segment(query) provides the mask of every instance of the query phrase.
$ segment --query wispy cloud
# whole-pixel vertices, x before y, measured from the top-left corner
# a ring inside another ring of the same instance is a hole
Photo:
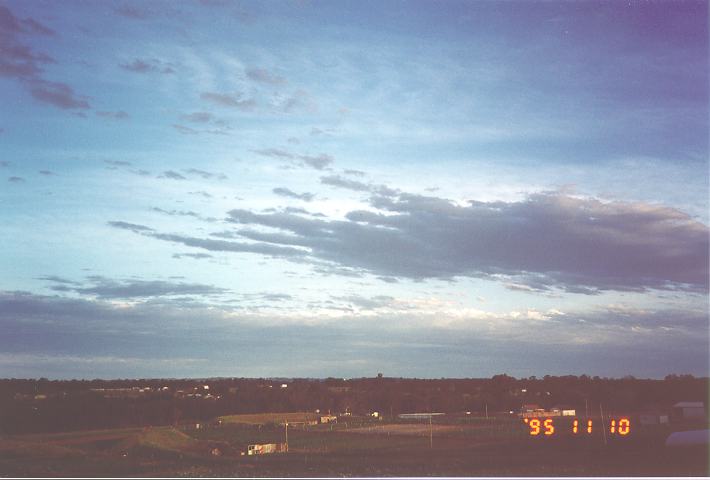
[[[114,8],[114,12],[123,17],[134,20],[144,20],[150,17],[150,13],[148,10],[141,9],[136,7],[132,5],[122,5]]]
[[[97,111],[96,114],[98,116],[104,118],[116,120],[122,120],[127,119],[130,117],[128,113],[124,111],[120,110],[118,111]]]
[[[163,178],[175,180],[186,180],[186,177],[177,172],[176,172],[172,170],[167,170],[162,173],[159,177],[159,178]]]
[[[34,98],[42,102],[47,103],[62,109],[90,109],[87,97],[76,94],[71,86],[60,82],[55,82],[35,80],[31,83],[30,92]]]
[[[150,210],[166,215],[173,216],[182,216],[191,217],[203,221],[212,223],[217,221],[217,219],[213,217],[208,217],[201,215],[196,212],[192,211],[178,210],[166,210],[158,207],[154,207]]]
[[[253,253],[276,257],[302,257],[308,253],[302,249],[290,247],[286,247],[263,242],[243,242],[209,239],[194,237],[186,235],[175,234],[159,233],[149,227],[120,221],[110,221],[107,225],[117,228],[131,231],[147,237],[211,251],[232,252],[242,252]]]
[[[232,107],[244,111],[249,111],[254,109],[258,103],[253,99],[242,99],[243,95],[240,93],[228,94],[212,92],[202,92],[199,98],[219,106]]]
[[[254,150],[254,152],[262,156],[273,158],[282,159],[294,159],[295,155],[289,152],[280,149],[272,148],[267,148],[265,149]]]
[[[213,258],[213,255],[202,253],[176,253],[172,255],[172,257],[178,259],[185,258],[200,259],[204,259]]]
[[[323,153],[316,155],[307,155],[295,154],[288,151],[276,148],[267,148],[263,149],[252,150],[256,153],[261,156],[277,159],[290,160],[295,164],[312,167],[317,170],[325,170],[334,162],[334,158],[330,155]]]
[[[227,290],[210,285],[192,283],[174,282],[159,280],[116,280],[98,276],[90,277],[91,285],[85,285],[56,277],[48,276],[43,279],[59,284],[51,287],[54,291],[65,292],[71,292],[83,295],[93,296],[103,299],[122,299],[190,295],[209,295],[226,293]]]
[[[275,74],[266,69],[260,68],[251,68],[246,70],[246,75],[249,79],[259,83],[276,86],[283,85],[287,83],[285,78]]]
[[[199,131],[189,127],[183,125],[177,124],[173,124],[172,127],[180,133],[182,134],[189,135],[196,135],[200,133]]]
[[[223,173],[216,173],[210,172],[200,169],[191,168],[183,171],[189,175],[198,176],[204,179],[212,179],[225,180],[229,178]]]
[[[57,35],[52,29],[31,18],[19,19],[5,6],[0,6],[0,75],[18,80],[23,86],[29,90],[33,98],[41,102],[63,109],[89,109],[88,97],[75,93],[71,86],[63,82],[51,81],[44,78],[44,65],[56,63],[56,60],[45,53],[35,51],[23,42],[21,37],[29,35],[50,36]]]
[[[287,188],[283,187],[278,187],[273,189],[273,193],[282,196],[296,199],[301,200],[308,202],[312,201],[315,197],[315,194],[306,192],[299,194]]]
[[[157,59],[134,59],[133,62],[121,64],[120,67],[125,70],[136,73],[145,74],[152,73],[169,74],[173,74],[176,72],[175,65],[171,63],[167,63]]]

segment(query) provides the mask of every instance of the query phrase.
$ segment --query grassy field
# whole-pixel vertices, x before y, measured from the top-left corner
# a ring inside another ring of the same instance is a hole
[[[161,427],[38,435],[8,436],[0,438],[0,476],[150,476],[226,476],[249,477],[287,476],[499,476],[565,476],[704,476],[708,474],[708,452],[700,450],[674,451],[666,449],[663,444],[668,431],[656,429],[640,430],[625,438],[608,438],[605,444],[601,435],[581,436],[530,437],[526,426],[516,419],[510,418],[471,422],[440,422],[433,423],[373,421],[369,419],[349,419],[338,424],[288,428],[289,453],[260,456],[242,456],[248,444],[284,442],[286,433],[281,421],[305,418],[303,413],[225,416],[221,425],[215,422],[201,429]]]

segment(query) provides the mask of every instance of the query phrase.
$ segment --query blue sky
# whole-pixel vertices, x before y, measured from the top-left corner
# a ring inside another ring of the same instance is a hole
[[[517,376],[556,374],[662,377],[670,373],[708,374],[708,19],[707,2],[236,2],[208,0],[172,2],[0,2],[0,327],[0,376],[68,378],[227,376],[354,376],[483,377],[504,372]]]

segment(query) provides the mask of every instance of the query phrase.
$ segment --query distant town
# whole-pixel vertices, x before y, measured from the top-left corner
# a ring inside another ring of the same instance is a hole
[[[419,476],[532,475],[667,476],[708,474],[708,378],[672,374],[661,380],[575,376],[513,377],[503,374],[481,379],[428,379],[390,378],[380,373],[370,378],[246,378],[84,380],[0,379],[0,473],[18,477],[104,477],[131,476],[154,477]]]
[[[423,379],[391,378],[379,374],[371,378],[283,379],[251,379],[247,378],[90,380],[0,379],[0,433],[15,434],[142,426],[179,425],[234,414],[306,411],[321,415],[391,417],[428,412],[474,416],[513,415],[534,416],[541,412],[548,416],[597,414],[600,407],[610,412],[643,414],[645,421],[669,421],[682,415],[682,405],[692,405],[696,415],[707,415],[708,378],[697,378],[690,375],[670,375],[662,380],[637,379],[632,377],[615,379],[585,376],[553,376],[516,378],[503,374],[484,379]]]

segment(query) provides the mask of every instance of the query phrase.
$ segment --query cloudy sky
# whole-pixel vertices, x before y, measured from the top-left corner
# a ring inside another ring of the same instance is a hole
[[[670,373],[708,374],[708,15],[706,2],[287,1],[237,3],[218,0],[163,2],[0,1],[0,376],[66,378],[254,376],[345,376],[485,377],[504,372],[516,376],[574,374],[662,377]]]

